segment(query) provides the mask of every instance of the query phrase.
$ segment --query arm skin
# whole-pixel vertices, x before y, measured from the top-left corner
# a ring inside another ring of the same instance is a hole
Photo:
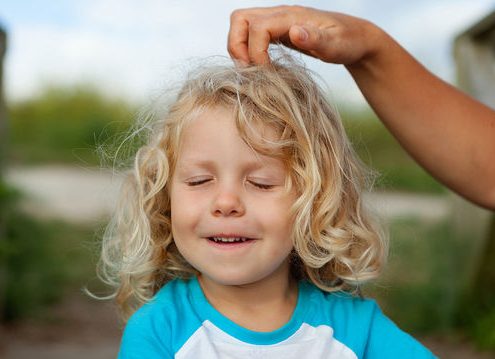
[[[269,64],[268,47],[271,42],[278,42],[326,62],[345,65],[369,103],[383,123],[415,160],[443,184],[467,199],[486,208],[495,209],[495,111],[473,99],[440,79],[427,70],[385,32],[370,22],[347,15],[294,6],[237,10],[232,14],[228,45],[229,54],[242,64]]]

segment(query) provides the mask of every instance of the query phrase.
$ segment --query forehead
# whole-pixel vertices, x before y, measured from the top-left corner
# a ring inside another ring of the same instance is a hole
[[[269,126],[258,123],[253,123],[246,121],[246,131],[249,132],[249,145],[241,136],[236,125],[235,116],[235,110],[230,108],[217,106],[218,107],[208,108],[198,112],[186,123],[181,136],[180,144],[178,150],[178,162],[207,161],[213,157],[218,157],[225,160],[238,158],[236,159],[250,162],[253,166],[258,165],[263,165],[280,166],[281,161],[274,156],[260,153],[253,148],[252,143],[273,142],[277,140],[277,132]]]

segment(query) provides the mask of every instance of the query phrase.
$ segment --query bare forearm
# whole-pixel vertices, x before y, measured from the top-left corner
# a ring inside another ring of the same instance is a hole
[[[375,51],[358,63],[347,67],[366,98],[379,117],[407,151],[426,169],[441,182],[468,199],[482,206],[495,209],[495,112],[441,80],[429,72],[390,37],[380,30],[376,29],[380,45]]]

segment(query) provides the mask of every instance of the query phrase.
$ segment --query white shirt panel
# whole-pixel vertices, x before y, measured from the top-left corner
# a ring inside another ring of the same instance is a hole
[[[181,359],[247,359],[251,358],[262,359],[290,359],[313,358],[344,359],[357,359],[355,353],[349,348],[334,338],[332,328],[325,325],[313,327],[305,323],[290,337],[286,340],[273,345],[256,345],[243,342],[227,334],[206,319],[203,324],[186,342],[176,354],[174,358]]]

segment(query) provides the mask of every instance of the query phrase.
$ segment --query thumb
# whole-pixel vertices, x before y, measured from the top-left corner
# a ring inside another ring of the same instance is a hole
[[[308,52],[314,50],[318,50],[321,45],[321,35],[318,29],[310,26],[293,25],[289,30],[289,37],[292,44],[299,49],[303,50]]]

